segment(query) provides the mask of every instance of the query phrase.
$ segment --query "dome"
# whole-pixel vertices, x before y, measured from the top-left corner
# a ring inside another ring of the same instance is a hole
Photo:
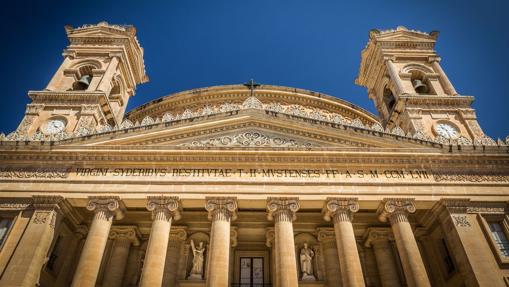
[[[335,97],[312,91],[287,87],[268,85],[259,85],[252,94],[250,89],[244,85],[223,85],[196,89],[180,92],[159,98],[137,107],[126,114],[126,118],[133,122],[141,122],[145,117],[157,118],[170,117],[174,119],[187,118],[242,109],[255,108],[303,117],[342,123],[350,123],[357,118],[365,125],[371,125],[379,122],[378,117],[367,111],[353,104]]]

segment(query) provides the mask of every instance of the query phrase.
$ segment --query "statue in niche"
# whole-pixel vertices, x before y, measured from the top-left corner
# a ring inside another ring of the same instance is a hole
[[[199,246],[195,247],[194,240],[191,240],[191,245],[193,253],[193,259],[192,263],[193,265],[189,276],[188,279],[197,279],[202,280],[203,276],[204,255],[205,249],[202,242],[199,243]]]
[[[313,268],[312,261],[314,256],[314,252],[310,247],[309,249],[307,243],[304,243],[304,247],[301,249],[300,254],[300,264],[302,275],[302,281],[315,281],[316,279],[314,275],[313,274]]]

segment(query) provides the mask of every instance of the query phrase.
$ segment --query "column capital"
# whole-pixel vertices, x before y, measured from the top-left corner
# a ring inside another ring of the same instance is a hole
[[[356,213],[359,209],[358,198],[348,198],[330,197],[327,198],[322,212],[323,212],[324,216],[324,220],[329,221],[332,219],[336,222],[345,221],[352,221],[353,217],[353,213]]]
[[[94,211],[96,214],[101,213],[105,213],[106,217],[110,217],[115,216],[115,219],[119,220],[123,218],[125,213],[125,206],[121,200],[119,196],[89,196],[88,198],[89,200],[87,204],[86,209],[90,211]]]
[[[266,228],[266,234],[265,232],[266,240],[266,246],[269,247],[273,247],[273,246],[275,242],[275,231],[273,227],[268,227],[270,228]]]
[[[267,208],[268,216],[267,216],[269,220],[282,221],[292,221],[296,219],[295,213],[300,209],[299,198],[297,197],[268,197],[267,200]]]
[[[467,213],[469,205],[471,207],[471,203],[469,198],[442,198],[438,203],[439,207],[446,210],[450,213]]]
[[[176,241],[185,241],[187,238],[187,230],[186,232],[187,227],[181,226],[172,226],[170,232],[170,242],[171,240]]]
[[[429,56],[428,58],[428,62],[431,63],[435,62],[439,62],[441,61],[441,57],[437,56]]]
[[[164,215],[165,220],[169,220],[171,218],[178,221],[181,217],[182,207],[180,201],[178,197],[170,196],[147,196],[147,204],[146,206],[147,210],[152,212],[152,220],[156,219],[159,216]]]
[[[238,228],[234,226],[232,226],[230,230],[230,243],[231,247],[236,247],[238,243]]]
[[[118,239],[125,239],[129,241],[135,246],[139,246],[140,242],[139,237],[140,239],[141,235],[137,227],[135,226],[112,226],[109,236],[109,239],[117,240]]]
[[[89,230],[88,231],[88,227],[85,225],[79,225],[75,228],[74,233],[79,239],[86,238]]]
[[[391,223],[403,221],[408,221],[407,215],[416,212],[415,202],[415,198],[385,198],[381,203],[377,211],[379,220],[386,223],[388,218]]]
[[[64,200],[65,199],[61,196],[47,195],[33,195],[32,198],[32,204],[35,210],[43,210],[56,211],[60,211],[60,205]]]
[[[234,221],[237,217],[237,199],[234,197],[206,197],[205,209],[208,211],[208,220],[229,220]]]
[[[368,228],[365,233],[364,238],[364,246],[367,247],[371,247],[375,241],[385,241],[394,240],[394,236],[390,228]]]
[[[335,244],[336,238],[335,232],[333,228],[317,228],[318,235],[317,237],[319,242],[334,242]]]

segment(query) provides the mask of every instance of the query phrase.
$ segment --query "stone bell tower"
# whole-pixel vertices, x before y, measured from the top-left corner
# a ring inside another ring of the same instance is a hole
[[[394,30],[383,31],[375,30],[370,31],[368,44],[362,52],[360,69],[356,84],[367,87],[369,96],[374,102],[385,127],[391,129],[395,126],[399,126],[407,133],[414,133],[420,131],[423,135],[433,138],[440,136],[447,139],[465,138],[471,141],[485,136],[477,121],[475,111],[471,106],[474,97],[459,95],[441,67],[440,60],[434,49],[439,32],[426,33],[407,29],[401,26]]]
[[[149,81],[144,68],[143,51],[136,37],[136,29],[131,26],[110,25],[104,21],[96,25],[85,25],[79,28],[65,27],[69,43],[63,54],[64,60],[44,90],[38,91],[32,91],[28,93],[32,101],[27,107],[25,115],[16,132],[23,136],[31,136],[36,133],[43,136],[49,136],[64,132],[70,134],[83,129],[84,133],[107,126],[115,126],[121,123],[129,98],[135,94],[136,85]]]

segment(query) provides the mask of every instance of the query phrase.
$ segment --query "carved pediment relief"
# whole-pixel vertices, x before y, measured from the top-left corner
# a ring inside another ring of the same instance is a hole
[[[282,147],[305,148],[309,148],[315,146],[319,146],[318,144],[307,141],[296,139],[294,139],[284,135],[271,134],[264,131],[254,130],[247,131],[241,131],[227,135],[198,139],[177,144],[177,146],[190,147]]]
[[[280,115],[275,116],[259,110],[246,110],[233,114],[227,114],[208,117],[201,120],[188,119],[175,122],[157,122],[144,126],[136,126],[123,130],[116,130],[97,135],[93,135],[63,142],[64,145],[85,146],[153,146],[181,149],[250,148],[283,148],[287,149],[342,148],[348,147],[363,148],[430,148],[433,144],[424,144],[418,139],[406,137],[402,131],[384,131],[381,127],[377,129],[369,129],[362,126],[347,126],[331,123],[311,121],[290,115]]]

